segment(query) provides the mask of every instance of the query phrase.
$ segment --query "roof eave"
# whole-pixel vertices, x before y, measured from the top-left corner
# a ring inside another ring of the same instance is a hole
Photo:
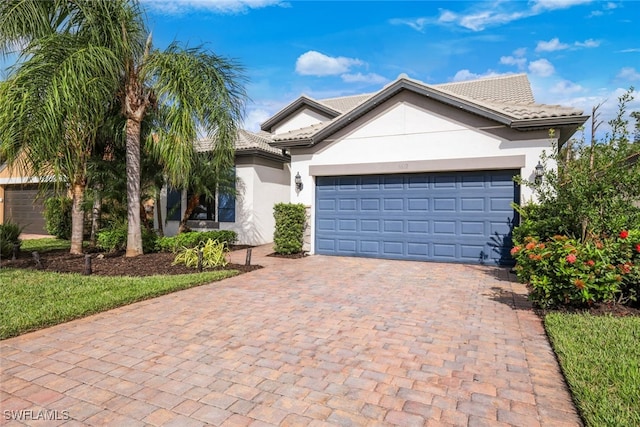
[[[300,139],[285,140],[277,141],[277,140],[270,142],[270,145],[277,148],[303,148],[312,146],[316,143],[316,138],[302,138]]]
[[[258,149],[253,148],[251,149],[236,150],[235,155],[238,156],[253,156],[260,157],[271,160],[282,162],[286,162],[290,161],[290,156],[281,154],[274,153]]]

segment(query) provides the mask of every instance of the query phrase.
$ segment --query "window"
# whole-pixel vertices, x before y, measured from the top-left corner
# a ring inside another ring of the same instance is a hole
[[[204,195],[200,195],[198,203],[193,210],[189,218],[191,220],[226,222],[235,222],[235,205],[236,197],[232,194],[224,194],[219,192],[214,198],[208,198]],[[169,190],[167,197],[168,220],[180,220],[184,212],[184,208],[181,209],[181,192],[174,190]],[[232,179],[235,187],[235,167],[232,173]],[[190,200],[192,193],[187,193],[187,200]],[[176,205],[178,207],[171,210]]]

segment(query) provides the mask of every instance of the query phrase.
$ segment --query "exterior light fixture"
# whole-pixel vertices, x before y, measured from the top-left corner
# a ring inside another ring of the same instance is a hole
[[[299,173],[298,171],[295,177],[295,183],[296,191],[299,192],[303,189],[303,184],[302,179]]]
[[[536,184],[540,184],[542,181],[544,170],[544,168],[539,161],[535,168],[535,182]]]

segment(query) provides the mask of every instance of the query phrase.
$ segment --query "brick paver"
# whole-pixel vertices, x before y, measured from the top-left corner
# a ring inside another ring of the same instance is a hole
[[[526,426],[581,425],[539,318],[527,306],[524,287],[514,282],[506,270],[491,267],[317,256],[294,260],[267,257],[269,246],[253,248],[253,262],[266,268],[209,285],[182,291],[0,342],[0,424],[12,424],[43,425],[42,416],[55,417],[48,425],[278,425],[503,425]],[[244,250],[233,254],[234,262],[244,262]]]

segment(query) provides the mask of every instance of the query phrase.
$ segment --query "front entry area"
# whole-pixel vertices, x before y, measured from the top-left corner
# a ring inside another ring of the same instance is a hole
[[[319,254],[396,259],[507,265],[512,263],[509,251],[511,247],[511,233],[517,215],[510,203],[520,201],[519,187],[512,179],[520,170],[485,171],[347,176],[322,176],[316,178],[315,239],[315,252]]]

